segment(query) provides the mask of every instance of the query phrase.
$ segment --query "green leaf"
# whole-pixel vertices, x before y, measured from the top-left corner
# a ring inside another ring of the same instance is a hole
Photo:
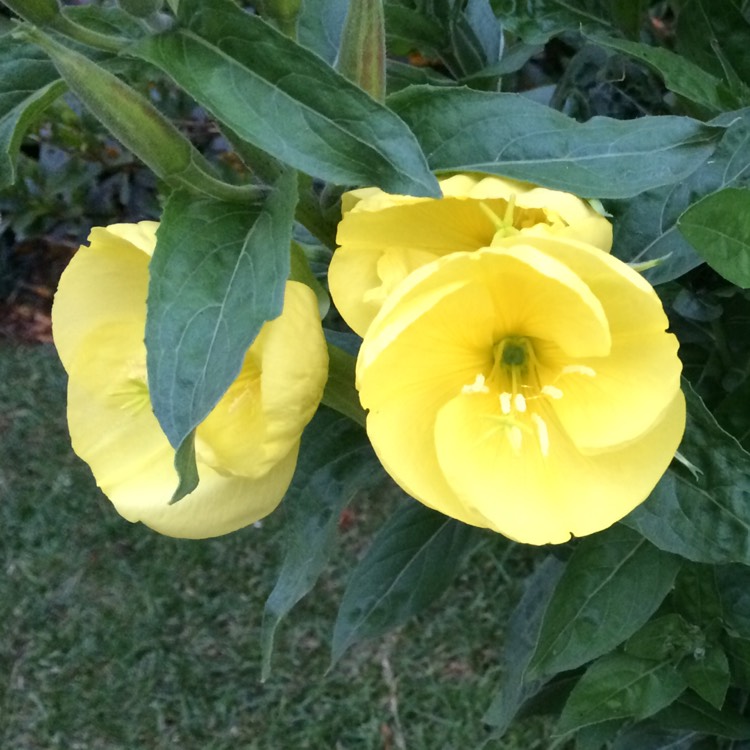
[[[720,710],[723,706],[730,681],[730,672],[727,657],[723,649],[717,644],[707,643],[704,648],[698,648],[680,664],[679,668],[681,673],[685,678],[689,687],[715,708]]]
[[[676,223],[681,214],[693,203],[705,196],[727,187],[746,185],[750,179],[750,109],[737,113],[728,113],[713,122],[728,127],[712,158],[685,179],[672,185],[647,192],[621,204],[607,204],[607,208],[614,216],[614,253],[623,260],[634,263],[640,263],[666,257],[665,261],[643,274],[653,285],[677,278],[701,263],[702,259],[678,231]]]
[[[558,733],[567,734],[583,727],[617,718],[645,719],[672,703],[686,688],[685,680],[671,664],[642,659],[625,654],[610,654],[598,660],[588,669],[574,689],[561,715],[557,728]]]
[[[743,638],[750,638],[750,569],[745,565],[734,564],[715,568],[719,593],[721,600],[724,617],[723,624],[733,635],[737,635]]]
[[[584,0],[574,3],[567,0],[526,0],[522,2],[515,0],[496,0],[493,4],[499,16],[504,19],[508,30],[521,37],[524,42],[534,44],[543,44],[551,38],[565,31],[577,32],[581,30],[595,30],[600,29],[611,30],[609,2],[605,0]]]
[[[670,468],[654,489],[649,499],[625,518],[624,523],[637,530],[658,547],[696,562],[717,563],[740,562],[750,565],[750,456],[733,437],[722,429],[686,380],[682,382],[688,409],[687,427],[679,452],[698,470],[697,475],[679,463]]]
[[[725,636],[723,642],[730,666],[731,684],[737,686],[746,691],[750,689],[750,639],[729,636]]]
[[[336,531],[341,511],[357,493],[369,490],[385,476],[373,453],[366,434],[363,429],[335,412],[321,408],[303,434],[295,476],[279,511],[285,515],[285,555],[276,584],[265,605],[261,636],[263,681],[269,676],[274,639],[279,623],[288,613],[313,587],[325,567],[336,540]]]
[[[649,621],[641,629],[628,639],[624,649],[627,654],[647,660],[670,661],[675,664],[692,651],[695,639],[702,635],[700,629],[695,626],[691,626],[680,614],[670,613]]]
[[[692,622],[704,627],[723,619],[723,611],[716,576],[716,568],[713,566],[687,562],[682,567],[677,577],[674,590],[671,598],[674,608]]]
[[[695,249],[708,263],[716,271],[728,280],[744,289],[750,288],[750,190],[746,188],[727,188],[707,196],[687,209],[678,219],[677,224],[679,230]]]
[[[297,35],[299,43],[313,51],[330,65],[333,65],[339,50],[341,34],[350,0],[305,0],[302,4],[297,26]]]
[[[738,740],[745,740],[750,739],[750,719],[740,715],[729,709],[718,710],[697,696],[688,691],[677,701],[660,712],[654,719],[661,726],[668,729],[689,730],[715,736]]]
[[[510,618],[504,640],[503,660],[503,683],[483,718],[484,722],[494,727],[497,736],[501,736],[508,728],[522,705],[541,690],[544,684],[543,680],[530,680],[528,673],[528,667],[537,645],[543,617],[565,568],[564,563],[549,555],[527,580],[523,595]]]
[[[598,117],[584,123],[579,123],[556,111],[516,94],[488,93],[452,88],[415,87],[390,96],[389,103],[417,135],[432,169],[478,171],[533,182],[586,197],[625,198],[655,187],[680,181],[698,168],[712,152],[724,129],[704,124],[685,117],[647,117],[626,121]]]
[[[695,743],[698,738],[694,732],[679,732],[663,729],[653,720],[648,720],[627,728],[617,737],[610,750],[689,750],[694,747]]]
[[[164,34],[147,38],[128,50],[161,68],[213,115],[242,138],[297,169],[336,184],[376,185],[389,192],[438,197],[439,188],[411,131],[393,114],[323,62],[319,57],[266,24],[263,20],[240,9],[232,0],[218,0],[209,6],[200,0],[180,0],[179,15],[185,26]]]
[[[723,78],[736,90],[750,83],[750,61],[747,54],[747,42],[750,32],[750,25],[734,0],[685,0],[680,3],[676,31],[677,52],[697,64],[717,77]]]
[[[278,316],[282,311],[285,282],[289,273],[291,232],[296,194],[296,179],[292,171],[284,174],[262,204],[246,205],[197,198],[185,192],[175,192],[168,201],[157,236],[157,245],[151,262],[146,333],[148,380],[154,412],[172,445],[178,449],[193,429],[208,415],[240,371],[245,354],[264,322]]]
[[[60,79],[55,67],[42,51],[36,46],[14,40],[5,36],[0,47],[0,189],[15,183],[15,166],[18,152],[23,136],[35,119],[46,107],[66,90],[66,86]]]
[[[345,591],[335,624],[332,645],[332,662],[336,662],[351,645],[364,639],[378,636],[396,627],[427,607],[447,588],[457,571],[459,561],[477,540],[478,531],[411,500],[394,513],[377,534],[365,556],[354,570]]]
[[[720,80],[685,58],[667,49],[602,35],[593,34],[588,37],[593,43],[606,48],[616,50],[643,62],[663,77],[666,87],[671,91],[707,109],[715,114],[740,107],[743,103],[738,100]]]
[[[530,665],[531,677],[540,677],[575,668],[613,649],[631,635],[650,618],[671,588],[680,565],[679,559],[656,548],[638,534],[620,525],[582,540],[576,548],[546,610],[535,654]]]

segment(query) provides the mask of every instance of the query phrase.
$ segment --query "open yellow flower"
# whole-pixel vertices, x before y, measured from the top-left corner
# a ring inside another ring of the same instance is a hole
[[[363,336],[386,298],[411,271],[449,253],[475,250],[490,245],[494,237],[533,234],[550,235],[581,240],[608,252],[612,242],[612,225],[585,201],[573,195],[503,178],[474,175],[456,175],[439,181],[444,197],[437,199],[387,194],[376,188],[365,188],[346,193],[342,198],[343,217],[338,229],[337,241],[340,246],[334,254],[329,271],[329,284],[332,297],[343,318],[356,333]]]
[[[89,246],[80,248],[63,274],[53,305],[53,332],[56,346],[68,376],[68,421],[74,451],[89,464],[100,487],[127,520],[140,521],[161,533],[177,537],[204,538],[228,533],[256,521],[274,510],[286,492],[295,468],[301,433],[317,408],[327,376],[327,353],[314,292],[298,282],[287,282],[282,316],[265,324],[246,355],[241,372],[224,397],[196,431],[196,453],[200,484],[194,492],[173,505],[168,504],[177,485],[173,450],[152,412],[146,377],[145,327],[149,261],[156,243],[156,222],[144,222],[92,229]]]
[[[386,470],[411,495],[432,508],[470,524],[490,528],[516,540],[534,544],[559,543],[606,528],[621,518],[647,497],[673,457],[685,428],[685,406],[679,383],[681,369],[675,336],[666,333],[667,320],[656,293],[642,277],[623,263],[589,244],[547,233],[494,239],[494,247],[446,255],[413,272],[386,301],[364,338],[357,365],[357,381],[363,405],[369,409],[367,432]]]

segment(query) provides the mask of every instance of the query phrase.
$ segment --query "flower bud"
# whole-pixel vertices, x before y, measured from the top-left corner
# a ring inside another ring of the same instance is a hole
[[[152,15],[161,9],[162,5],[162,0],[119,0],[120,7],[130,15],[140,18],[146,18]]]
[[[137,156],[159,176],[171,184],[228,200],[248,199],[252,194],[249,190],[225,184],[210,174],[211,167],[186,138],[147,100],[131,87],[87,57],[61,44],[39,30],[33,28],[24,30],[24,35],[43,49],[50,57],[70,89],[92,113],[123,145]]]
[[[54,21],[59,14],[60,10],[57,0],[3,0],[4,4],[12,10],[22,18],[36,25],[47,25]]]
[[[385,63],[385,30],[384,13],[382,0],[351,0],[344,25],[336,68],[345,76],[354,82],[378,101],[383,101],[385,97],[386,80]]]

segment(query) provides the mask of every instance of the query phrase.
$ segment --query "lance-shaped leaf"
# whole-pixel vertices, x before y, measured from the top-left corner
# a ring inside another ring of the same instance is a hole
[[[692,206],[680,216],[677,223],[678,229],[711,267],[729,281],[745,289],[750,288],[750,188],[726,188],[704,198]]]
[[[284,286],[289,273],[291,232],[296,195],[296,181],[293,172],[284,173],[262,204],[246,205],[197,198],[185,192],[175,192],[167,203],[157,237],[157,246],[151,263],[146,334],[148,381],[154,412],[172,445],[178,449],[194,429],[209,413],[239,373],[244,356],[265,321],[276,318],[282,311]]]
[[[373,452],[364,429],[347,418],[322,407],[304,432],[295,475],[280,512],[285,513],[285,554],[279,576],[264,608],[261,639],[262,649],[262,679],[269,677],[275,633],[280,622],[298,601],[311,590],[324,568],[334,546],[340,513],[357,493],[368,490],[383,479],[384,473]]]
[[[679,232],[676,223],[681,214],[693,203],[705,196],[727,187],[746,185],[750,179],[750,109],[736,113],[726,113],[713,122],[728,127],[712,158],[685,179],[672,185],[644,193],[627,202],[606,205],[614,217],[614,251],[617,256],[629,262],[638,263],[665,258],[659,265],[644,272],[644,276],[653,284],[663,283],[678,277],[702,263],[702,258]]]
[[[519,710],[526,701],[540,691],[545,681],[530,679],[528,672],[530,662],[536,650],[543,618],[564,569],[563,563],[550,555],[527,580],[524,594],[511,616],[505,636],[503,655],[503,680],[500,688],[483,718],[484,722],[494,727],[496,736],[501,736],[508,728]]]
[[[596,34],[589,37],[591,41],[600,46],[621,52],[641,61],[661,75],[667,88],[671,91],[705,108],[715,114],[740,107],[742,103],[720,80],[693,63],[670,50],[641,43]]]
[[[750,565],[750,455],[742,448],[734,437],[724,431],[688,383],[682,381],[688,407],[687,427],[679,452],[691,464],[688,468],[676,462],[656,486],[648,500],[628,515],[623,522],[637,530],[658,547],[697,562],[716,563],[740,562]]]
[[[487,93],[461,89],[415,87],[393,95],[388,103],[407,122],[418,137],[432,169],[440,171],[457,170],[485,172],[533,182],[586,197],[625,198],[656,187],[680,181],[698,168],[712,152],[724,129],[684,117],[646,117],[625,121],[597,117],[581,124],[560,113],[517,94]]]
[[[196,100],[241,137],[295,168],[337,184],[372,184],[390,192],[429,196],[439,196],[439,188],[412,133],[397,116],[362,91],[316,56],[253,15],[243,11],[231,0],[219,0],[208,5],[200,0],[180,0],[179,16],[184,26],[172,32],[148,38],[132,47],[131,51],[163,69]]]
[[[738,740],[750,740],[750,720],[731,709],[727,708],[720,711],[689,691],[687,691],[675,702],[656,715],[654,719],[661,727],[681,730],[688,730],[714,736]]]
[[[672,703],[686,688],[686,681],[669,661],[657,662],[623,654],[610,654],[595,662],[587,671],[573,690],[560,718],[557,729],[560,734],[566,734],[593,724],[619,718],[645,719]]]
[[[26,131],[33,121],[46,107],[66,90],[54,66],[44,53],[35,46],[14,40],[5,35],[0,46],[0,189],[15,182],[15,165],[21,141]]]
[[[575,550],[546,610],[535,654],[531,661],[529,673],[535,678],[575,668],[613,649],[640,628],[656,610],[672,586],[680,565],[679,558],[659,550],[638,534],[619,525],[583,540]]]
[[[460,559],[477,540],[477,529],[464,525],[413,501],[397,510],[376,536],[368,552],[354,571],[345,591],[335,625],[332,644],[332,659],[335,663],[351,645],[364,639],[378,636],[399,625],[425,608],[447,588],[456,573]]]

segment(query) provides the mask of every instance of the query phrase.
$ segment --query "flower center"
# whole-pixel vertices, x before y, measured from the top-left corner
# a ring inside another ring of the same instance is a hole
[[[505,212],[502,218],[497,214],[484,202],[479,202],[479,207],[492,222],[495,228],[495,233],[490,244],[491,246],[496,240],[519,234],[519,229],[514,225],[515,217],[515,204],[516,196],[512,193],[507,202]]]

